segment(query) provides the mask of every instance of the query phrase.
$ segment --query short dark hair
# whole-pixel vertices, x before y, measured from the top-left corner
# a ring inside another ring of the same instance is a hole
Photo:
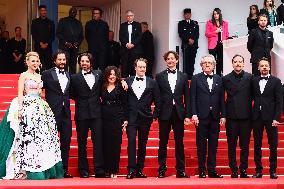
[[[91,66],[91,68],[94,64],[94,60],[92,54],[89,52],[82,52],[84,53],[80,53],[77,58],[77,63],[80,65],[81,58],[84,56],[87,56],[90,62]]]
[[[148,63],[147,59],[141,58],[139,58],[135,60],[134,63],[134,67],[138,67],[137,66],[138,61],[141,61],[146,63],[146,67]]]
[[[92,10],[93,13],[94,10],[98,10],[100,12],[100,16],[102,16],[103,12],[103,10],[102,9],[98,7],[94,7]]]
[[[242,55],[238,54],[237,54],[235,55],[234,55],[232,59],[232,64],[234,60],[237,56],[238,57],[242,58],[242,59],[244,63],[244,57]]]
[[[146,22],[141,22],[142,25],[144,25],[148,26],[148,23]]]
[[[257,63],[258,67],[261,61],[267,61],[269,64],[270,66],[270,60],[268,58],[264,57],[263,57],[259,59]]]
[[[64,54],[66,58],[66,62],[68,60],[67,53],[63,50],[59,49],[53,54],[52,59],[52,61],[55,62],[59,54]]]
[[[177,52],[173,51],[167,51],[163,56],[164,60],[166,61],[168,56],[170,55],[168,54],[173,54],[175,56],[176,60],[179,60],[179,56]]]
[[[268,21],[268,17],[267,14],[263,13],[261,13],[260,15],[259,13],[258,19],[259,21],[260,17],[264,17],[267,18]]]
[[[20,25],[19,27],[18,25],[16,28],[15,26],[15,31],[18,29],[22,30],[21,29]]]
[[[119,69],[115,66],[109,66],[105,68],[103,76],[103,91],[106,91],[107,89],[108,83],[109,85],[108,79],[111,74],[111,71],[114,70],[116,78],[116,80],[115,85],[116,85],[120,84],[121,78],[121,74]]]
[[[191,14],[191,9],[189,8],[185,8],[183,11],[183,13],[184,15],[188,13]]]
[[[38,9],[43,9],[41,8],[47,9],[47,6],[45,5],[39,5]]]

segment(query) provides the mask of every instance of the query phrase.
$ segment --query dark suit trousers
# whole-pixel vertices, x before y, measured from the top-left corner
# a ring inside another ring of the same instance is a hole
[[[180,120],[176,111],[176,109],[174,105],[172,112],[172,116],[171,114],[170,120],[159,120],[159,148],[158,152],[159,170],[160,171],[166,170],[167,147],[167,146],[169,138],[169,134],[171,130],[171,126],[172,127],[174,132],[175,146],[176,167],[177,172],[182,172],[185,170],[184,151],[183,136],[184,138],[184,124],[183,120]]]
[[[252,74],[255,76],[260,76],[260,73],[258,69],[258,64],[256,63],[251,63],[252,65]]]
[[[78,54],[79,50],[78,48],[66,48],[65,50],[67,54],[68,58],[69,70],[70,74],[74,74],[76,73],[77,61]]]
[[[51,69],[53,67],[52,54],[52,49],[50,48],[43,49],[39,48],[38,50],[36,47],[35,51],[39,54],[40,60],[42,65],[41,72],[45,70]]]
[[[185,73],[187,73],[188,77],[188,78],[190,81],[192,77],[194,72],[194,67],[195,61],[197,50],[195,47],[188,47],[183,50],[183,58],[184,56],[183,60],[184,62],[183,64],[185,68]]]
[[[213,49],[209,49],[209,54],[213,55],[215,57],[216,61],[216,74],[219,74],[217,75],[222,76],[223,72],[223,45],[219,43],[217,43],[217,46]]]
[[[125,48],[122,48],[121,55],[121,69],[122,77],[124,78],[135,75],[134,72],[134,61],[139,58],[142,57],[142,54],[137,53],[132,50],[133,49],[129,50]]]
[[[226,122],[226,133],[227,137],[228,149],[229,165],[232,171],[236,171],[238,170],[236,158],[236,150],[238,138],[239,138],[239,145],[241,150],[240,153],[240,170],[246,170],[248,167],[249,146],[251,131],[250,120],[246,119],[227,119]]]
[[[263,169],[261,160],[262,156],[262,151],[261,149],[262,145],[263,133],[264,127],[265,127],[267,135],[270,152],[269,163],[270,161],[270,172],[276,172],[277,164],[277,156],[278,136],[278,128],[272,126],[272,121],[264,121],[260,116],[258,119],[253,122],[253,126],[254,146],[254,159],[256,167],[256,172],[262,172]]]
[[[208,172],[210,172],[215,171],[216,165],[216,156],[218,144],[219,132],[220,131],[219,120],[215,120],[212,115],[212,113],[210,113],[208,117],[205,119],[201,119],[199,120],[199,124],[196,129],[196,142],[197,146],[198,162],[199,171],[205,171],[206,169],[205,164],[206,160],[207,146],[207,138],[208,140],[208,155],[207,164]]]
[[[151,121],[150,123],[144,120],[146,119],[139,116],[138,117],[135,123],[129,124],[127,127],[128,147],[128,170],[129,172],[138,171],[142,171],[144,167],[145,158],[146,154],[146,147],[148,139],[149,129],[150,131]],[[136,161],[136,135],[138,131],[138,143],[137,160],[137,164]]]
[[[93,51],[91,52],[93,56],[94,60],[94,62],[93,69],[96,70],[99,68],[101,71],[105,71],[104,70],[107,64],[107,58],[106,60],[107,55],[107,51],[103,49],[99,51]]]
[[[64,108],[62,108],[61,112],[57,115],[55,115],[56,123],[57,123],[58,131],[60,134],[60,142],[61,156],[64,170],[67,171],[68,171],[68,164],[70,147],[72,132],[72,128],[71,117],[66,112]]]
[[[89,166],[88,168],[87,153],[86,149],[88,133],[89,129],[91,130],[91,137],[93,145],[93,154],[94,160],[95,174],[104,174],[104,164],[102,144],[102,122],[100,118],[93,118],[95,119],[80,120],[76,120],[77,141],[78,143],[78,165],[79,171],[87,171],[88,173]]]

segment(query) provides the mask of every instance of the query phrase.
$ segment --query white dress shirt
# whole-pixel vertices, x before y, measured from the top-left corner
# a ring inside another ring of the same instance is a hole
[[[128,27],[128,31],[129,43],[132,43],[131,38],[132,33],[133,29],[132,27],[132,23],[133,22],[129,23]]]
[[[263,93],[268,80],[262,79],[260,79],[259,84],[261,95]],[[260,76],[263,77],[268,77],[269,79],[270,75],[269,73],[267,76]],[[260,109],[261,111],[261,107],[260,105]]]
[[[84,78],[90,89],[92,89],[92,88],[95,83],[95,75],[94,77],[93,73],[89,74],[84,74],[87,73],[86,71],[82,70],[82,75],[83,73]]]
[[[168,79],[169,83],[172,93],[176,92],[175,91],[175,88],[177,80],[177,71],[174,73],[168,73]],[[174,98],[173,100],[173,104],[175,104]]]
[[[134,79],[134,80],[131,87],[132,87],[133,90],[138,100],[140,99],[142,95],[146,88],[146,76],[143,77],[143,81],[139,80],[138,82],[136,79],[136,77],[141,78],[138,76],[137,75]]]
[[[56,67],[55,69],[59,82],[62,92],[64,93],[68,82],[68,79],[65,73],[65,70],[60,70],[60,71],[64,71],[64,74],[60,73],[59,74],[59,69]]]
[[[213,78],[214,77],[210,78],[208,76],[207,81],[209,88],[210,92],[211,92],[213,85]],[[213,77],[213,72],[209,75],[212,75]],[[206,75],[208,74],[204,73],[206,77]]]

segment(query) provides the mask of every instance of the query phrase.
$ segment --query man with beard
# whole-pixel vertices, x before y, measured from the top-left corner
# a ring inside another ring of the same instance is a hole
[[[250,120],[251,116],[252,100],[251,90],[252,82],[252,75],[248,73],[243,70],[244,66],[244,57],[237,54],[232,59],[233,71],[227,75],[223,77],[223,83],[224,89],[227,93],[226,106],[226,129],[228,148],[229,165],[232,171],[231,178],[238,178],[238,170],[236,158],[236,150],[238,138],[239,138],[239,145],[241,150],[240,155],[240,178],[249,178],[246,171],[248,167],[249,146],[251,131]]]
[[[82,23],[78,20],[76,18],[77,13],[77,9],[75,7],[71,7],[69,11],[69,16],[64,18],[60,19],[58,24],[56,34],[59,41],[59,49],[65,50],[64,51],[68,54],[69,72],[72,74],[76,73],[76,69],[77,57],[79,51],[79,47],[84,38],[83,35],[83,30]]]
[[[42,77],[45,93],[46,100],[51,108],[55,116],[56,123],[60,134],[61,154],[64,172],[64,178],[73,178],[68,172],[68,165],[70,145],[72,133],[72,128],[70,106],[69,92],[70,90],[70,76],[66,69],[67,60],[66,59],[66,54],[62,50],[58,50],[53,56],[53,60],[55,67],[45,71],[42,73]]]
[[[278,135],[278,126],[280,119],[282,107],[283,99],[281,80],[269,74],[270,68],[270,64],[268,58],[262,58],[258,63],[258,68],[260,72],[261,76],[254,77],[252,85],[254,105],[252,111],[253,128],[254,146],[254,159],[256,167],[255,170],[256,172],[253,178],[261,178],[263,174],[262,173],[263,168],[261,160],[262,154],[262,148],[263,131],[265,127],[269,144],[270,154],[269,160],[270,164],[270,179],[277,179],[278,177],[276,173],[277,165],[277,157]]]

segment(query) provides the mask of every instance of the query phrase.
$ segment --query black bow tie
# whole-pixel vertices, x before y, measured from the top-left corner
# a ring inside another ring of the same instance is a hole
[[[84,75],[91,74],[93,72],[91,71],[87,71],[89,72],[85,72]]]
[[[143,81],[144,79],[145,78],[136,77],[136,80],[139,81]]]
[[[261,80],[268,80],[268,76],[264,77],[260,77]]]
[[[131,23],[128,23],[128,25],[132,25],[132,21]]]
[[[213,77],[213,75],[205,75],[206,78],[208,78],[212,79]]]
[[[64,75],[66,73],[64,72],[66,71],[62,70],[63,71],[59,70],[59,74],[63,74]]]
[[[170,73],[175,74],[176,72],[176,70],[173,70],[167,69],[167,72]]]

